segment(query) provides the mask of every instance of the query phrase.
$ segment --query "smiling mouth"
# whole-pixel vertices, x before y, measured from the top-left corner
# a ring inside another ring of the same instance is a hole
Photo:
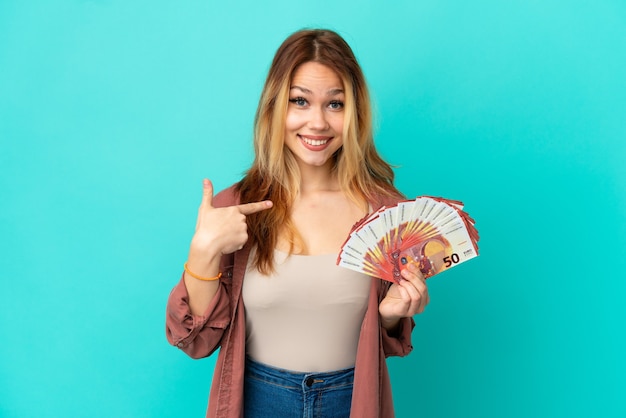
[[[302,141],[308,145],[313,146],[321,146],[326,144],[333,138],[324,137],[326,138],[315,138],[307,137],[300,135],[298,135]]]

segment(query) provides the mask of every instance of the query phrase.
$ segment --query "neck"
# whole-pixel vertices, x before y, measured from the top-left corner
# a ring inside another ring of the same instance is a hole
[[[339,184],[336,173],[332,169],[331,164],[325,164],[324,166],[314,167],[308,165],[304,166],[300,166],[301,183],[300,184],[300,192],[304,193],[320,191],[339,191]]]

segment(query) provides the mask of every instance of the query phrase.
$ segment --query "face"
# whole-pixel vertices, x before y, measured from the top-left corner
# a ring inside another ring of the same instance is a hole
[[[307,62],[299,67],[294,74],[291,82],[288,107],[285,126],[285,144],[296,158],[301,169],[317,167],[324,167],[330,169],[333,163],[331,157],[342,145],[342,135],[344,116],[344,108],[345,94],[342,82],[338,74],[328,67],[315,62]]]

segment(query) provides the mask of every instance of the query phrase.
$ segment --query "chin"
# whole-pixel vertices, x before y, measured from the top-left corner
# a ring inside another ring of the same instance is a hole
[[[331,157],[322,159],[318,158],[310,159],[305,159],[297,158],[301,166],[312,167],[319,168],[329,166],[331,162]]]

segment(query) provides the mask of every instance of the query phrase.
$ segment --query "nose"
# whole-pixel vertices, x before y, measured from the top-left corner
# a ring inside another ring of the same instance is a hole
[[[315,107],[311,109],[309,124],[310,128],[315,130],[322,131],[328,129],[329,126],[324,109]]]

